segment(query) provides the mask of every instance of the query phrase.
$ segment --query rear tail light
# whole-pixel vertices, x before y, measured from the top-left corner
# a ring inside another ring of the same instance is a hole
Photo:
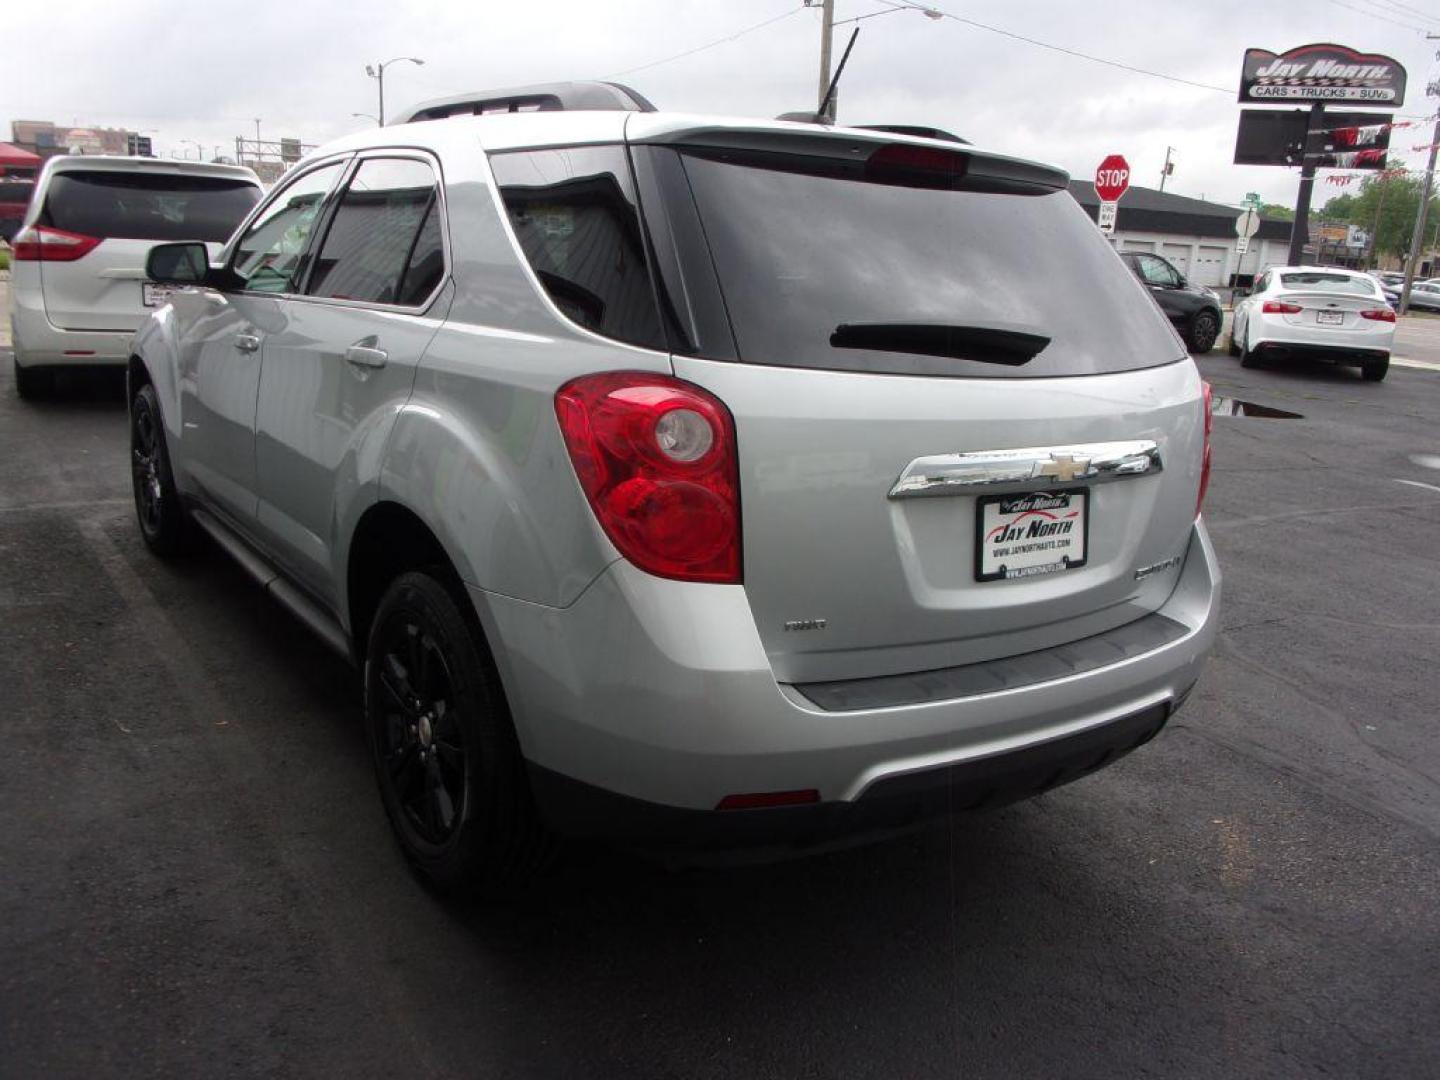
[[[43,226],[33,226],[20,232],[12,242],[12,258],[17,261],[34,261],[67,262],[77,260],[92,251],[102,239]]]
[[[1396,321],[1395,311],[1388,309],[1367,310],[1359,312],[1362,318],[1368,320],[1392,323]]]
[[[1262,304],[1262,312],[1266,314],[1299,314],[1303,310],[1301,305],[1282,301],[1268,300]]]
[[[1211,472],[1211,434],[1213,426],[1212,397],[1212,386],[1207,382],[1203,382],[1202,404],[1203,416],[1203,445],[1200,480],[1195,511],[1196,517],[1200,515],[1202,506],[1208,490]]]
[[[733,420],[723,403],[699,387],[668,376],[636,372],[613,372],[577,378],[556,393],[556,415],[580,484],[605,533],[624,557],[641,569],[661,577],[690,581],[737,583],[741,581],[740,522],[737,451]]]

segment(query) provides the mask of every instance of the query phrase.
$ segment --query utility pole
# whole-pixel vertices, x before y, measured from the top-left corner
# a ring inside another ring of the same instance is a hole
[[[1166,157],[1160,180],[1159,191],[1164,192],[1166,180],[1173,173],[1173,167],[1171,158],[1174,148],[1167,145]]]
[[[828,107],[825,103],[827,93],[830,89],[831,77],[831,59],[834,18],[834,0],[821,0],[822,14],[819,79],[819,87],[817,95],[817,113],[824,106],[823,114],[834,120],[837,112],[836,94],[831,94]]]
[[[422,59],[413,57],[396,57],[381,63],[373,65],[366,65],[366,74],[371,77],[376,78],[378,83],[378,126],[384,126],[384,76],[386,67],[399,62],[406,62],[421,66],[426,62]]]
[[[1405,276],[1398,314],[1404,317],[1408,312],[1414,276],[1419,260],[1425,225],[1432,188],[1437,157],[1437,146],[1440,142],[1440,116],[1437,117],[1429,150],[1427,166],[1417,218],[1405,267]],[[1427,98],[1440,98],[1440,80],[1432,80],[1426,88]],[[1426,34],[1427,40],[1436,40],[1440,35]]]
[[[1300,266],[1303,255],[1303,248],[1308,232],[1308,218],[1316,169],[1317,156],[1310,152],[1313,134],[1323,129],[1324,104],[1317,102],[1311,106],[1308,118],[1300,184],[1292,227],[1292,234],[1287,257],[1287,265]]]

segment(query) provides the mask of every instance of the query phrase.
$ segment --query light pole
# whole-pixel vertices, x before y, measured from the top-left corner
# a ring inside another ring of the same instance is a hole
[[[352,112],[351,116],[355,118],[363,118],[375,122],[377,126],[381,126],[378,118],[376,115],[362,112]]]
[[[179,141],[183,144],[187,144],[196,147],[197,151],[197,159],[203,161],[203,145],[197,141],[190,139],[182,139]],[[188,152],[186,156],[188,159]]]
[[[944,19],[944,14],[937,10],[919,5],[909,3],[864,15],[838,21],[834,19],[834,0],[803,0],[806,7],[820,6],[822,15],[820,64],[817,112],[820,106],[825,106],[824,113],[832,122],[836,116],[838,91],[826,98],[832,80],[831,63],[833,28],[838,25],[902,11],[918,11],[930,20]]]
[[[378,81],[378,107],[377,126],[384,126],[384,75],[386,67],[398,62],[409,62],[421,67],[426,62],[422,59],[413,57],[397,57],[375,65],[366,65],[366,74]]]

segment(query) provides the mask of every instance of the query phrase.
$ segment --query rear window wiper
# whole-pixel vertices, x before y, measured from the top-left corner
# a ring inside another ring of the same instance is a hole
[[[1031,360],[1050,344],[1051,338],[1028,329],[997,326],[958,325],[927,322],[869,322],[865,323],[842,323],[835,328],[829,339],[832,347],[937,356],[1019,367]]]

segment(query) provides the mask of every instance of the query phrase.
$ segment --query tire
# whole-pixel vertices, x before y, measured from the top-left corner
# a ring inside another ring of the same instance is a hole
[[[1364,380],[1377,382],[1385,380],[1388,371],[1390,360],[1388,355],[1382,358],[1374,360],[1368,360],[1361,366],[1361,375]]]
[[[12,357],[12,365],[17,395],[24,400],[37,400],[49,395],[53,390],[53,372],[47,367],[22,367],[16,358]]]
[[[386,589],[371,625],[364,668],[366,733],[385,810],[404,855],[426,883],[445,894],[502,895],[522,886],[545,861],[550,847],[531,799],[525,768],[499,680],[478,629],[460,610],[469,600],[441,582],[451,576],[437,571],[403,573]]]
[[[1261,366],[1260,356],[1258,352],[1249,348],[1248,343],[1242,342],[1239,350],[1240,364],[1242,368],[1255,369]]]
[[[1206,354],[1212,350],[1219,336],[1221,321],[1214,312],[1207,309],[1197,313],[1192,317],[1186,337],[1186,343],[1192,353]]]
[[[133,494],[142,537],[152,552],[164,558],[175,557],[188,549],[191,525],[174,483],[157,396],[152,385],[145,384],[134,393],[130,407],[130,439]]]

